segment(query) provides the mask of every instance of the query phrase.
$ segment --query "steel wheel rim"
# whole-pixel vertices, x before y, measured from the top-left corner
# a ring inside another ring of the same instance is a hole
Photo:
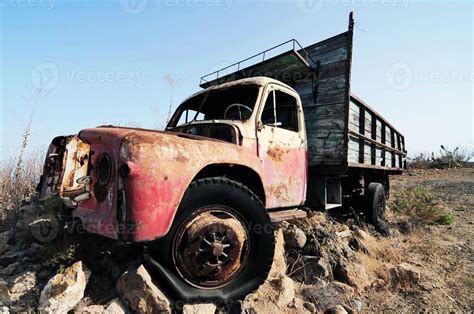
[[[242,216],[230,208],[222,205],[201,208],[190,217],[184,220],[178,227],[172,242],[172,255],[174,267],[181,278],[189,284],[201,289],[214,289],[223,287],[235,278],[247,265],[250,253],[251,241],[250,233]]]

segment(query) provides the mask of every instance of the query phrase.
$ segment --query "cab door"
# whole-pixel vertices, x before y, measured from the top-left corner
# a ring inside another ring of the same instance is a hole
[[[266,208],[276,208],[298,206],[304,203],[306,188],[307,162],[306,155],[306,136],[301,101],[295,92],[281,85],[275,84],[269,84],[265,91],[257,121],[258,155],[264,167],[264,180],[266,195]]]

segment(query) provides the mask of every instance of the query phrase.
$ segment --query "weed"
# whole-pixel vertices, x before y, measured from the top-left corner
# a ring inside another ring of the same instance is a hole
[[[43,207],[46,212],[55,213],[56,213],[62,209],[64,201],[58,196],[51,196],[41,201],[40,203]]]
[[[54,268],[52,269],[58,268],[59,270],[63,269],[73,262],[75,258],[76,254],[76,252],[77,244],[72,244],[65,246],[59,250],[43,263],[44,266],[50,268]]]
[[[454,216],[452,213],[446,212],[444,213],[443,213],[437,218],[435,222],[442,225],[450,225],[454,223]]]
[[[395,212],[409,217],[411,221],[414,225],[421,225],[435,222],[440,215],[439,200],[439,196],[435,193],[423,187],[419,186],[412,189],[407,189],[396,193],[394,200],[391,205],[391,207]]]

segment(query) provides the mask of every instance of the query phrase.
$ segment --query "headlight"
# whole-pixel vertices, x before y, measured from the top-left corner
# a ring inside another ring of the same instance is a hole
[[[106,153],[102,153],[99,157],[96,168],[96,173],[97,181],[102,185],[106,185],[109,181],[111,177],[112,167],[111,159],[109,155]]]

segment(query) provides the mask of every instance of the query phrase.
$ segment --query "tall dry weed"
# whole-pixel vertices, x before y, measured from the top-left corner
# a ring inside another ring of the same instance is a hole
[[[18,162],[20,157],[19,156],[11,157],[6,160],[2,161],[0,168],[0,218],[4,218],[21,206],[22,202],[30,200],[34,197],[37,183],[38,184],[41,173],[44,160],[44,155],[43,150],[37,150],[35,151],[23,152],[23,156],[21,156],[21,163]]]

